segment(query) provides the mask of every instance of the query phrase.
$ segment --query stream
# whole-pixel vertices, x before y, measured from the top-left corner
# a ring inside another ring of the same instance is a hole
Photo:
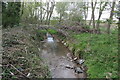
[[[86,77],[84,72],[78,74],[78,72],[77,74],[73,68],[66,68],[66,66],[75,67],[77,67],[77,65],[71,61],[70,60],[66,55],[71,52],[62,44],[63,43],[57,41],[54,39],[53,38],[50,34],[47,34],[47,38],[43,44],[42,42],[42,54],[41,54],[44,60],[44,61],[48,66],[51,73],[52,78],[84,78]]]

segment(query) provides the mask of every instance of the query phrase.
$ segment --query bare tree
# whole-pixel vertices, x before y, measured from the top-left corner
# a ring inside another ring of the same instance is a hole
[[[50,19],[52,15],[55,4],[54,0],[53,2],[51,2],[50,12],[48,20],[48,26],[50,23]]]
[[[47,8],[46,13],[47,13],[45,25],[46,24],[48,23],[49,13],[49,2],[46,3]]]
[[[90,20],[89,24],[90,26],[93,18],[93,17],[95,9],[97,3],[96,1],[94,5],[93,2],[91,2],[92,10],[91,20]]]
[[[42,3],[41,1],[40,10],[40,19],[41,25],[43,20],[42,18],[43,16],[42,17],[43,12]]]

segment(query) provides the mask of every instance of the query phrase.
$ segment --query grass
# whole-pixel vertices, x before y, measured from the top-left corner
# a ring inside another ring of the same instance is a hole
[[[48,29],[48,32],[51,34],[57,34],[57,31],[52,29]]]
[[[76,53],[82,55],[85,60],[86,60],[85,63],[87,65],[88,69],[87,73],[90,78],[104,78],[108,77],[113,78],[117,78],[118,76],[117,77],[118,65],[118,45],[117,30],[112,31],[112,34],[108,35],[109,34],[93,34],[85,33],[73,35],[73,38],[76,39],[76,43],[70,44],[70,46],[73,46],[75,50],[75,52],[79,50],[80,51]]]

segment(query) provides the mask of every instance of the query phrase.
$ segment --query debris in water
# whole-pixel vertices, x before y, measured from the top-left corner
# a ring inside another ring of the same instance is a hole
[[[67,57],[72,61],[72,54],[71,53],[67,53]]]
[[[64,43],[64,45],[67,45],[67,43]]]
[[[81,59],[79,61],[78,59],[78,64],[82,64],[86,61],[82,59]]]
[[[79,73],[83,73],[83,70],[79,67],[74,67],[75,72],[79,74]]]
[[[75,69],[71,66],[69,65],[66,65],[65,68],[71,69]]]
[[[27,76],[28,78],[30,75],[30,73],[28,73]]]
[[[76,61],[78,58],[76,57],[72,60]]]

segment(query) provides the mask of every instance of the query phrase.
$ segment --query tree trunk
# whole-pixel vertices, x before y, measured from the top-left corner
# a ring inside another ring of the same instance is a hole
[[[47,12],[45,12],[42,19],[43,20],[42,23],[45,21],[45,16]]]
[[[97,3],[96,1],[93,7],[93,2],[91,2],[92,10],[91,20],[90,20],[89,24],[90,26],[93,20],[93,17],[95,9]]]
[[[85,1],[84,4],[83,8],[84,6],[83,10],[84,8],[84,14],[85,20],[85,24],[86,26],[86,22],[88,11],[88,3],[87,5]]]
[[[115,0],[112,4],[112,6],[109,19],[108,23],[107,32],[109,35],[110,33],[110,29],[112,22],[113,16],[114,14],[113,13],[115,5]]]
[[[91,25],[92,20],[92,16],[91,14],[91,18],[89,22],[89,25]]]
[[[42,15],[43,9],[42,11],[42,6],[40,6],[40,21],[41,25],[42,23],[43,18],[42,20]],[[41,1],[41,3],[42,3],[42,2]]]
[[[87,7],[86,16],[86,20],[87,21],[88,14],[88,6],[89,4],[87,2]],[[86,22],[86,25],[88,23]]]
[[[62,14],[60,12],[60,16],[59,23],[61,23],[62,18]]]
[[[118,48],[120,45],[120,18],[118,18]],[[119,52],[120,54],[120,51],[118,51]]]
[[[94,6],[92,1],[91,3],[92,9],[92,14],[93,26],[93,31],[95,34],[95,17],[94,13],[97,2],[96,1]]]
[[[100,25],[100,20],[102,13],[105,8],[105,6],[106,6],[108,2],[105,2],[105,3],[102,8],[102,1],[100,4],[99,16],[97,22],[97,27],[96,25],[97,29],[97,33],[100,33],[100,27],[99,29]]]
[[[24,2],[22,2],[21,5],[21,9],[20,16],[24,15],[23,14],[24,6]]]
[[[48,23],[49,11],[49,2],[47,2],[47,12],[46,10],[47,13],[45,25],[46,24]]]
[[[65,14],[61,13],[60,14],[59,25],[61,23],[63,15]]]
[[[53,11],[55,5],[54,2],[51,2],[51,6],[52,5],[50,9],[50,14],[48,20],[48,26],[50,23],[50,19],[52,15]]]

